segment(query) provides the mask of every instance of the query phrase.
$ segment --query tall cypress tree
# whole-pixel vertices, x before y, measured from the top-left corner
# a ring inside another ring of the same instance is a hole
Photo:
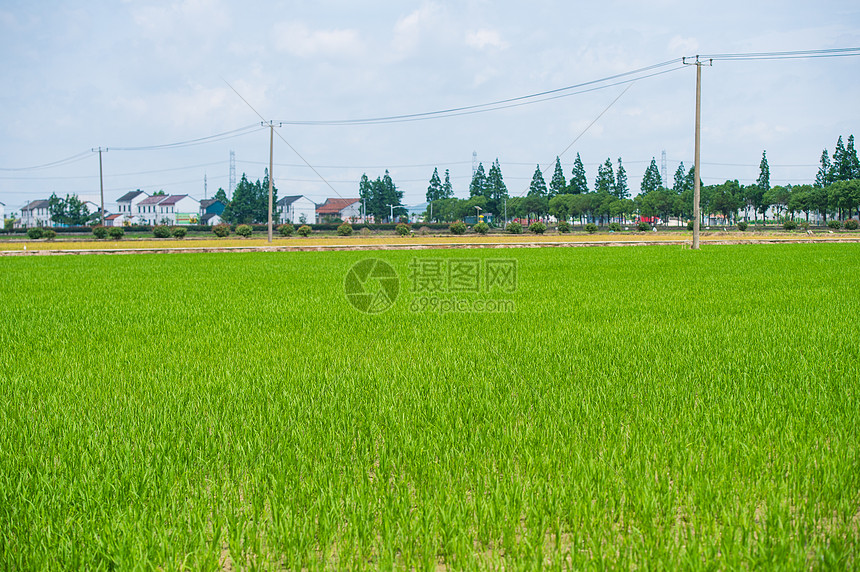
[[[454,195],[453,188],[450,179],[450,174],[449,169],[446,169],[445,174],[445,178],[442,187],[442,198],[452,198]]]
[[[366,216],[373,213],[373,205],[372,201],[373,197],[373,187],[365,172],[360,179],[359,188],[359,197],[362,201],[363,214]]]
[[[622,164],[622,160],[619,156],[618,161],[618,166],[616,175],[615,190],[614,195],[619,199],[625,199],[630,196],[626,172]]]
[[[470,197],[481,196],[485,196],[487,184],[486,175],[482,163],[479,163],[477,169],[472,178],[469,189]]]
[[[766,156],[766,152],[764,150],[760,164],[760,174],[755,184],[761,189],[762,193],[767,193],[770,189],[770,173],[768,163]]]
[[[840,134],[832,158],[832,163],[831,182],[846,180],[848,173],[846,158],[846,153],[843,141]]]
[[[438,172],[438,168],[434,168],[427,190],[426,197],[427,202],[438,200],[442,197],[442,184]]]
[[[577,153],[568,187],[568,192],[571,194],[583,194],[589,192],[589,186],[587,180],[586,173],[579,153]]]
[[[527,196],[547,197],[547,187],[539,164],[537,166],[533,176]]]
[[[557,156],[553,175],[549,187],[549,199],[557,195],[565,193],[566,187],[567,185],[559,157]]]
[[[504,200],[508,197],[508,191],[503,180],[501,168],[497,157],[490,169],[489,174],[486,180],[485,195],[488,199],[487,210],[495,215],[499,215],[503,209]]]
[[[662,178],[656,163],[656,159],[652,156],[652,160],[648,167],[647,167],[640,185],[640,189],[642,193],[648,193],[657,190],[662,187]],[[677,185],[679,172],[676,172],[676,183]],[[680,172],[683,168],[683,164],[679,168]]]
[[[822,152],[820,160],[820,166],[815,179],[814,187],[819,188],[823,188],[829,185],[833,181],[831,180],[833,169],[826,147]]]
[[[685,190],[689,190],[686,184],[686,171],[683,162],[681,162],[674,175],[674,179],[673,190],[676,194],[681,195]]]
[[[603,164],[598,167],[598,174],[595,183],[595,191],[599,193],[605,193],[610,194],[614,192],[615,188],[615,180],[613,166],[611,158],[608,158]]]
[[[849,136],[845,159],[848,166],[848,179],[860,179],[860,163],[855,146],[855,142],[853,134]]]

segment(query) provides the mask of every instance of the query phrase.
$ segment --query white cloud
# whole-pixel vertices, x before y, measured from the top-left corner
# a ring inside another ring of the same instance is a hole
[[[357,31],[351,29],[311,30],[305,24],[288,22],[277,24],[274,30],[275,36],[274,43],[277,48],[299,57],[308,57],[320,55],[342,57],[358,57],[364,52],[364,46]]]
[[[506,48],[508,44],[502,40],[500,33],[496,30],[484,28],[466,33],[466,44],[474,48],[481,50],[488,48],[502,49]]]
[[[685,56],[694,55],[694,53],[699,47],[698,41],[694,38],[686,38],[679,36],[675,36],[668,42],[668,49],[670,53],[676,56]]]
[[[420,7],[396,22],[393,31],[394,35],[392,46],[396,53],[402,56],[415,49],[421,41],[424,29],[431,26],[435,22],[437,22],[440,14],[440,9],[435,3],[425,3]]]

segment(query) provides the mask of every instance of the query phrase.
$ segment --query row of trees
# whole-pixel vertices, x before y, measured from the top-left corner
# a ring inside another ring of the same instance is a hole
[[[393,215],[395,221],[399,216],[406,216],[407,211],[402,205],[403,192],[394,183],[387,169],[383,176],[372,181],[367,177],[366,173],[362,175],[359,185],[359,197],[362,201],[366,216],[373,216],[376,221],[387,220]],[[434,175],[438,184],[438,172],[434,170]],[[446,182],[450,188],[450,181],[446,172]],[[435,183],[431,178],[431,186]]]
[[[91,213],[84,201],[80,200],[77,195],[68,195],[64,198],[58,197],[54,192],[48,200],[48,209],[51,220],[54,224],[64,226],[84,226],[96,222],[99,218],[100,212]]]
[[[222,201],[227,205],[221,216],[223,220],[231,224],[263,224],[268,222],[268,206],[269,178],[268,169],[266,169],[263,180],[249,181],[244,172],[229,200],[224,189],[219,188],[214,198]],[[277,207],[277,188],[273,185],[273,221],[277,224],[281,212]]]
[[[540,218],[549,215],[562,219],[576,218],[598,222],[629,219],[637,217],[691,219],[693,214],[694,167],[687,170],[682,162],[675,172],[672,187],[665,187],[654,157],[643,175],[638,195],[631,197],[626,170],[620,157],[615,166],[610,157],[599,167],[593,190],[589,189],[584,165],[577,152],[570,180],[566,181],[559,157],[548,185],[538,165],[525,197],[509,197],[497,158],[487,175],[480,164],[471,181],[468,200],[454,198],[447,170],[445,186],[441,184],[435,168],[426,197],[432,204],[432,220],[451,221],[475,214],[479,210],[499,217]],[[771,187],[769,167],[765,151],[762,155],[759,176],[754,184],[743,186],[735,179],[716,185],[701,185],[700,207],[703,218],[718,215],[729,224],[740,218],[756,221],[770,210],[779,218],[804,213],[808,221],[810,213],[817,213],[826,221],[829,214],[845,219],[860,207],[857,190],[860,185],[860,164],[851,134],[846,147],[839,136],[832,162],[826,148],[822,154],[821,165],[814,185],[788,185]]]

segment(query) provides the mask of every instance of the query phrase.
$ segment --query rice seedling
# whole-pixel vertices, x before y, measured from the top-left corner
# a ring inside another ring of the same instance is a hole
[[[344,276],[369,253],[344,252],[38,257],[0,260],[0,569],[485,569],[857,567],[860,530],[858,269],[860,249],[851,244],[713,246],[697,252],[670,247],[505,250],[517,263],[517,291],[474,294],[474,298],[510,298],[516,310],[507,312],[410,311],[410,263],[415,256],[442,261],[499,258],[499,250],[375,252],[398,271],[402,292],[388,312],[359,313],[344,296]]]

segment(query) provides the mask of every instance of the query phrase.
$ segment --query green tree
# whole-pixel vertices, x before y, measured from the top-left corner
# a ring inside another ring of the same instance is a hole
[[[831,178],[831,182],[849,180],[851,177],[851,171],[850,160],[848,160],[846,150],[841,136],[840,134],[833,155],[833,161]]]
[[[363,173],[359,183],[359,197],[362,201],[362,206],[364,210],[364,217],[368,216],[375,211],[374,206],[374,201],[375,199],[373,191],[373,185],[365,173]]]
[[[676,195],[682,195],[686,191],[692,191],[692,186],[688,187],[688,180],[694,180],[687,178],[687,172],[685,169],[683,162],[681,162],[674,175],[674,179],[673,190]]]
[[[814,186],[820,188],[828,186],[832,181],[833,168],[826,147],[822,153],[820,160],[820,165],[815,180]]]
[[[549,215],[556,217],[557,221],[567,221],[572,216],[575,211],[575,195],[567,194],[560,194],[549,199],[548,208]]]
[[[787,210],[789,200],[791,193],[791,186],[778,186],[771,187],[764,195],[764,203],[769,206],[773,207],[777,217],[781,216],[783,210]]]
[[[627,179],[626,171],[622,164],[622,160],[619,156],[614,190],[613,194],[617,199],[622,200],[628,198],[630,194]]]
[[[654,157],[649,166],[647,167],[640,185],[641,192],[646,194],[657,190],[662,187],[662,179]],[[683,163],[679,168],[679,169],[683,168]],[[676,185],[677,183],[677,172],[676,174]]]
[[[595,183],[595,192],[602,193],[610,194],[614,192],[615,188],[615,180],[612,162],[608,157],[605,163],[598,167],[598,174]]]
[[[482,196],[486,196],[487,178],[482,163],[479,164],[472,178],[469,189],[469,197]]]
[[[567,185],[559,157],[557,156],[553,175],[549,185],[549,189],[548,196],[551,198],[566,192]]]
[[[849,180],[860,179],[860,161],[855,146],[855,142],[853,134],[849,135],[846,153],[847,174]]]
[[[547,187],[539,164],[533,175],[527,196],[547,197]]]
[[[435,167],[427,188],[426,199],[428,203],[443,198],[442,184],[438,172],[438,168]]]
[[[715,186],[710,194],[709,200],[711,211],[724,215],[727,224],[732,224],[736,218],[737,212],[742,205],[742,197],[741,186],[737,180],[727,180],[725,183]]]
[[[488,200],[486,209],[491,213],[498,217],[504,209],[504,202],[508,195],[508,191],[503,179],[501,168],[497,157],[490,169],[489,173],[486,179],[485,193],[484,195]]]
[[[755,184],[762,190],[762,196],[770,190],[770,173],[766,153],[764,150],[760,164],[760,174]]]
[[[222,219],[231,224],[253,224],[259,198],[259,191],[258,184],[251,183],[244,172],[241,178],[235,189],[231,200],[226,207],[222,214]]]
[[[765,191],[757,184],[752,184],[745,187],[743,195],[744,197],[746,207],[752,209],[754,213],[754,220],[757,224],[757,215],[765,204],[764,199]]]
[[[77,195],[68,195],[64,198],[58,197],[53,193],[49,199],[49,213],[52,221],[56,224],[64,226],[83,226],[89,223],[93,220],[93,216],[83,201],[81,201]]]
[[[446,169],[445,174],[445,178],[442,187],[442,198],[453,198],[454,194],[453,188],[450,179],[450,173],[448,169]]]
[[[214,199],[218,200],[220,201],[226,205],[230,202],[225,190],[224,189],[219,187],[219,188],[214,197]]]
[[[589,192],[589,188],[585,170],[581,159],[579,153],[577,153],[568,187],[568,193],[573,194],[584,194]]]

